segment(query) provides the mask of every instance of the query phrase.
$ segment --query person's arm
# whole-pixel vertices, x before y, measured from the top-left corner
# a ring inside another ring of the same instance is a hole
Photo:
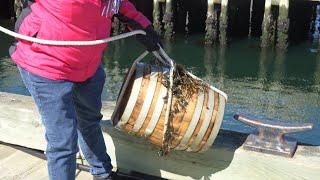
[[[151,25],[151,22],[140,12],[139,12],[129,0],[122,0],[121,5],[119,9],[119,13],[116,15],[122,22],[127,24],[131,30],[142,29],[144,29]]]
[[[154,51],[159,49],[158,43],[159,44],[161,45],[160,37],[158,35],[153,29],[151,22],[140,12],[139,12],[129,0],[122,0],[119,10],[118,14],[115,15],[121,22],[127,24],[128,28],[131,30],[142,30],[146,31],[147,35],[138,35],[137,38],[147,49],[149,51]]]

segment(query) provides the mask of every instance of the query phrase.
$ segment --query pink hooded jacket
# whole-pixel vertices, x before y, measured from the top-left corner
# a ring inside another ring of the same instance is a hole
[[[51,40],[72,40],[77,41],[102,39],[109,37],[112,24],[111,18],[113,14],[107,15],[103,14],[106,4],[105,0],[50,0],[38,0],[31,5],[31,12],[22,22],[18,30],[20,34],[36,37],[40,39]],[[15,49],[11,56],[14,62],[31,73],[53,80],[67,80],[77,82],[82,82],[93,76],[101,61],[106,44],[91,46],[50,46],[33,43],[20,40],[16,45]],[[144,28],[150,25],[150,21],[141,13],[137,11],[133,5],[127,0],[122,0],[119,12],[126,17],[139,23]]]

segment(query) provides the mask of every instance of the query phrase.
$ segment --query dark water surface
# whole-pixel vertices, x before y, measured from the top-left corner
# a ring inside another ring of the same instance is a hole
[[[229,97],[226,109],[222,128],[236,131],[245,132],[253,131],[253,129],[237,122],[232,118],[235,113],[240,113],[255,118],[278,120],[289,122],[310,122],[314,123],[314,130],[304,133],[300,133],[292,135],[302,142],[320,145],[320,54],[315,53],[314,45],[307,43],[296,45],[289,48],[287,53],[281,53],[274,50],[261,50],[259,47],[259,40],[233,39],[228,48],[224,48],[215,47],[205,48],[202,43],[203,35],[194,35],[186,39],[178,36],[173,43],[165,43],[165,48],[169,55],[178,63],[182,64],[190,71],[204,80],[227,93]],[[136,57],[144,51],[143,47],[132,38],[110,44],[105,54],[104,59],[108,79],[105,85],[105,91],[103,95],[105,100],[116,100],[121,85],[126,71],[130,66]],[[12,65],[8,56],[8,49],[13,39],[1,33],[0,34],[0,91],[24,94],[28,94],[20,78],[15,66]],[[2,21],[0,24],[10,26],[7,22]]]

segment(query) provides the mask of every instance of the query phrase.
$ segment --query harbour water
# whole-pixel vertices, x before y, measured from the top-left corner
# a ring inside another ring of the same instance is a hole
[[[259,47],[260,43],[259,39],[233,39],[229,46],[225,48],[215,47],[204,47],[204,34],[196,34],[186,38],[182,35],[177,35],[174,41],[164,43],[165,48],[169,55],[178,63],[183,65],[190,71],[210,84],[218,88],[227,93],[229,97],[222,126],[222,129],[225,129],[242,132],[250,132],[255,130],[237,122],[233,118],[234,113],[239,113],[253,118],[274,120],[275,121],[281,120],[286,122],[299,123],[309,122],[314,123],[314,130],[307,132],[290,135],[302,142],[320,145],[320,55],[317,51],[317,46],[309,42],[300,43],[289,47],[285,53],[272,49],[264,50]],[[110,100],[115,101],[126,72],[136,57],[140,55],[144,50],[143,46],[137,42],[133,38],[109,44],[103,60],[106,69],[107,79],[103,96],[104,100]],[[22,94],[28,94],[20,78],[15,66],[12,64],[8,55],[8,49],[10,45],[14,40],[0,32],[0,91]],[[7,21],[1,21],[0,24],[9,27],[13,25]],[[151,55],[146,61],[152,59]]]

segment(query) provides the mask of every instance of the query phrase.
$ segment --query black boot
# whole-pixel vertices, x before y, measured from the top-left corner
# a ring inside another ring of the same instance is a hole
[[[115,178],[112,178],[116,175],[115,174],[114,172],[110,172],[112,173],[107,177],[97,176],[93,176],[93,180],[112,180]]]

